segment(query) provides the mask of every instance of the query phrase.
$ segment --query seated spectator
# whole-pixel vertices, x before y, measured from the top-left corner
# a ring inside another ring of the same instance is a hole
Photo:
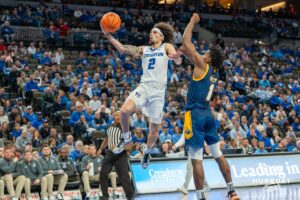
[[[95,145],[90,145],[89,148],[89,155],[85,156],[82,160],[81,165],[82,178],[85,194],[86,192],[86,197],[89,198],[90,196],[90,189],[91,191],[90,185],[90,181],[99,182],[99,177],[103,156],[101,155],[102,156],[97,155],[97,150]]]
[[[269,80],[268,82],[267,77],[265,74],[262,79],[261,81],[260,79],[259,85],[260,85],[264,88],[270,87],[271,86]]]
[[[41,128],[43,124],[43,120],[44,121],[42,112],[38,112],[37,114],[37,118],[32,122],[32,126],[37,129]]]
[[[70,152],[75,150],[74,139],[74,138],[71,134],[66,137],[66,142],[63,143],[59,146],[63,148],[65,144],[68,145],[69,150]]]
[[[147,125],[145,121],[146,120],[141,119],[143,118],[142,112],[140,110],[137,114],[137,118],[133,123],[133,127],[135,128],[139,128],[143,130],[144,131],[148,130],[147,129]]]
[[[292,123],[293,130],[295,133],[296,134],[300,134],[300,121],[298,116],[296,119],[295,117],[295,120],[293,124]]]
[[[21,125],[19,123],[15,123],[15,124],[14,128],[12,132],[12,136],[14,141],[20,136],[21,136],[22,132]]]
[[[159,138],[159,143],[162,144],[167,140],[170,140],[171,142],[172,137],[171,139],[171,134],[169,134],[169,130],[167,125],[166,124],[163,128],[163,131],[160,133]]]
[[[18,172],[18,158],[15,158],[12,150],[9,146],[4,149],[4,156],[0,161],[0,172],[1,180],[3,180],[6,186],[11,186],[7,188],[9,196],[12,200],[17,200],[21,197],[21,193],[25,184],[26,178]],[[13,187],[16,186],[16,189]]]
[[[89,62],[88,57],[87,59],[83,52],[80,52],[79,56],[76,62],[76,65],[81,64],[85,67],[88,66],[89,66]]]
[[[69,158],[68,157],[68,153],[66,149],[64,148],[62,148],[58,150],[58,162],[62,170],[64,170],[64,174],[65,172],[68,176],[68,180],[69,182],[76,181],[77,179],[77,170],[75,166],[74,167],[74,162]]]
[[[75,150],[71,151],[69,155],[69,157],[72,161],[73,160],[74,163],[76,163],[76,167],[77,167],[79,163],[82,159],[84,155],[83,152],[83,145],[82,141],[77,141],[75,144]]]
[[[84,115],[87,123],[90,123],[94,118],[94,116],[93,111],[91,107],[86,107],[86,110]]]
[[[90,123],[89,126],[91,128],[93,128],[97,130],[106,130],[107,126],[106,122],[105,121],[105,120],[100,117],[100,112],[96,112],[94,117]]]
[[[29,55],[32,56],[36,53],[37,50],[35,46],[34,42],[31,42],[29,47],[27,49]]]
[[[83,113],[83,104],[79,103],[81,102],[76,102],[76,111],[73,111],[73,112],[70,118],[70,125],[74,126],[78,121],[79,123],[80,117]]]
[[[50,129],[49,125],[48,120],[44,120],[41,128],[39,129],[40,133],[42,139],[46,139],[47,138],[50,136]]]
[[[4,109],[1,105],[0,107],[0,124],[3,124],[4,122],[9,123],[9,120],[7,114],[6,114]]]
[[[31,139],[28,136],[28,132],[27,130],[23,130],[21,136],[19,136],[16,140],[15,145],[18,151],[19,150],[21,152],[23,152],[25,147],[28,143],[31,143]]]
[[[89,126],[84,115],[81,115],[80,118],[79,122],[76,123],[74,127],[74,135],[76,138],[80,138],[79,137],[83,139],[83,141],[87,142],[90,141],[92,134],[92,130],[89,129]]]
[[[0,128],[0,138],[4,140],[12,140],[13,137],[11,136],[10,131],[8,125],[8,123],[7,122],[3,122],[1,127]]]
[[[141,144],[145,143],[146,139],[144,135],[142,130],[140,128],[136,128],[134,134],[134,136],[132,138],[133,143],[141,143]]]
[[[9,21],[5,21],[5,22],[2,27],[1,30],[1,34],[6,42],[9,43],[11,43],[13,41],[15,34],[14,30],[10,27],[10,25]]]
[[[42,138],[40,132],[37,130],[35,130],[31,140],[32,140],[32,144],[33,148],[40,149],[42,146],[42,141],[43,143]]]
[[[264,143],[264,147],[267,149],[271,149],[272,145],[271,143],[271,139],[267,136],[267,134],[265,130],[262,130],[262,137],[260,141],[263,141]]]
[[[249,140],[247,138],[243,138],[242,141],[242,147],[241,145],[243,152],[243,154],[250,154],[254,153],[253,149],[251,145],[249,145]]]
[[[41,190],[40,195],[41,193],[41,199],[49,198],[47,196],[47,181],[45,176],[43,176],[43,173],[41,165],[39,161],[33,158],[33,156],[32,152],[28,150],[24,152],[24,159],[20,161],[19,165],[22,167],[19,167],[21,174],[25,176],[26,178],[25,187],[26,199],[30,199],[31,187],[33,185],[40,185]]]
[[[268,153],[265,149],[264,142],[263,141],[259,141],[258,145],[258,149],[255,149],[257,150],[253,153],[258,154],[264,154]]]
[[[89,105],[92,109],[94,112],[95,112],[100,109],[101,105],[101,101],[100,101],[98,96],[94,94],[93,98],[89,101]]]
[[[258,140],[256,138],[252,138],[251,141],[251,145],[253,149],[253,153],[254,152],[258,149]]]
[[[40,60],[40,64],[42,65],[51,66],[51,55],[50,57],[49,53],[45,52],[44,57]]]
[[[236,122],[235,123],[233,128],[229,133],[231,139],[236,139],[238,134],[240,134],[243,136],[241,137],[246,137],[246,133],[244,131],[241,127],[239,122],[238,121]]]
[[[61,168],[56,157],[51,156],[51,150],[49,146],[45,145],[41,148],[42,154],[38,161],[40,162],[42,168],[43,174],[47,181],[48,193],[48,199],[53,198],[53,188],[54,184],[59,186],[58,187],[58,192],[55,198],[61,200],[65,199],[64,198],[63,193],[68,180],[68,176],[67,175]]]
[[[175,126],[174,130],[174,134],[172,136],[172,140],[171,140],[173,144],[177,143],[181,137],[182,135],[180,128],[177,126]]]
[[[162,144],[161,149],[162,149],[161,152],[162,155],[166,156],[166,154],[168,154],[172,153],[171,144],[170,146],[171,141],[169,140],[167,140]]]

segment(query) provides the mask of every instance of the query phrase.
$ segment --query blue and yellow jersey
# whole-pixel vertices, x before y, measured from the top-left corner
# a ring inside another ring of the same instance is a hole
[[[196,108],[205,109],[210,109],[209,102],[213,94],[214,88],[216,83],[218,79],[218,73],[214,73],[214,69],[210,66],[207,63],[205,73],[199,78],[197,79],[196,80],[194,76],[190,82],[190,83],[188,91],[187,98],[186,110],[191,110]]]

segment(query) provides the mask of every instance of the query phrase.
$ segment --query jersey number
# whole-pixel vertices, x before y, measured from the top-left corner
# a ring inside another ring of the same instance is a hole
[[[156,59],[155,58],[151,58],[150,60],[149,58],[148,69],[149,70],[153,70],[155,65]]]
[[[210,101],[211,97],[213,93],[214,88],[214,84],[211,84],[209,88],[209,90],[208,94],[206,98],[207,101]]]

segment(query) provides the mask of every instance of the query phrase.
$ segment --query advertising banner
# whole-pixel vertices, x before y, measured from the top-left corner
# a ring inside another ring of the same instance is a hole
[[[249,156],[229,157],[226,158],[230,166],[233,180],[235,187],[253,186],[257,186],[261,185],[264,186],[278,184],[296,183],[300,182],[300,169],[299,154],[284,154],[278,155]],[[186,159],[180,160],[170,160],[166,159],[157,161],[153,160],[147,169],[142,169],[142,168],[139,162],[132,162],[131,166],[136,188],[139,194],[149,193],[172,192],[183,185],[186,172]],[[207,186],[212,189],[217,188],[225,188],[226,186],[225,182],[217,164],[213,158],[207,158],[203,160],[203,163]],[[194,190],[194,184],[192,179],[188,188]]]

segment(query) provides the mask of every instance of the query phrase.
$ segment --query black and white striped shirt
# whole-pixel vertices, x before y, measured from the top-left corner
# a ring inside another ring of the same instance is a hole
[[[115,146],[116,146],[121,142],[122,138],[122,131],[120,127],[113,125],[107,130],[107,134],[106,132],[108,139],[108,147]]]

